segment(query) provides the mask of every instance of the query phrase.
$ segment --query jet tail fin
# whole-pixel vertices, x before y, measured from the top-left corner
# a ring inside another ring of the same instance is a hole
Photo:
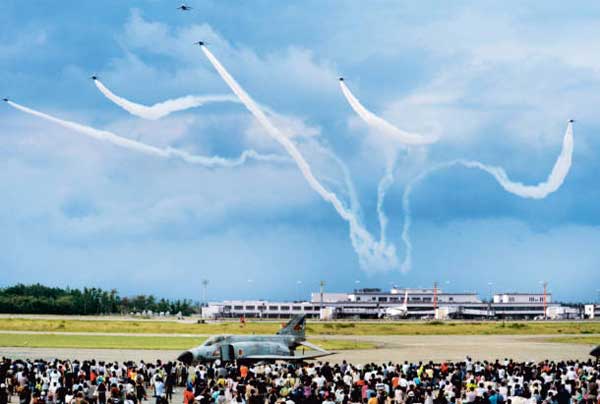
[[[300,315],[293,318],[281,329],[276,333],[279,335],[290,335],[304,337],[305,333],[306,315]]]

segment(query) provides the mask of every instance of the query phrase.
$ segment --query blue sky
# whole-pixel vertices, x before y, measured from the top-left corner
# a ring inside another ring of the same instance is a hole
[[[190,0],[193,12],[179,13],[174,2],[154,0],[116,0],[72,2],[4,0],[0,4],[0,91],[23,105],[158,146],[178,147],[194,153],[235,157],[246,148],[284,154],[239,104],[209,105],[179,113],[155,122],[132,117],[102,97],[88,77],[95,73],[117,94],[148,104],[188,94],[230,94],[228,89],[193,42],[202,39],[256,100],[291,118],[347,164],[357,188],[364,221],[371,232],[379,232],[375,212],[377,183],[384,170],[381,138],[355,116],[340,93],[336,77],[341,76],[366,106],[403,129],[440,135],[439,143],[402,153],[385,205],[390,221],[388,236],[401,259],[402,191],[407,181],[431,165],[457,158],[468,158],[504,167],[512,178],[529,184],[544,180],[559,153],[567,119],[576,118],[574,164],[563,186],[544,200],[526,200],[507,193],[484,173],[457,168],[436,173],[413,190],[413,269],[405,275],[396,270],[374,272],[361,269],[348,236],[348,225],[309,188],[294,165],[255,162],[233,169],[206,169],[173,160],[158,160],[95,141],[1,105],[0,112],[0,228],[2,285],[23,282],[116,288],[125,294],[148,293],[171,297],[200,297],[202,278],[210,279],[209,298],[296,298],[318,288],[319,279],[327,280],[328,290],[343,291],[359,286],[430,286],[436,280],[451,290],[475,290],[487,295],[491,281],[495,290],[538,290],[540,280],[548,280],[556,298],[564,300],[595,300],[600,279],[600,197],[597,183],[600,117],[600,5],[568,7],[562,2],[435,2],[359,1],[249,2]],[[306,155],[319,177],[336,189],[340,171],[305,147]]]

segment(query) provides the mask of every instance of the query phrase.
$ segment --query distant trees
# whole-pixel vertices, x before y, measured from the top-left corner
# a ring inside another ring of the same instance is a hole
[[[39,284],[29,285],[20,284],[0,289],[0,313],[15,314],[61,314],[82,315],[121,314],[146,311],[170,313],[175,314],[180,312],[184,315],[191,315],[194,311],[194,306],[192,300],[168,300],[163,298],[157,301],[153,295],[140,295],[132,297],[120,297],[115,289],[109,291],[97,288],[89,288],[77,289],[49,287]]]

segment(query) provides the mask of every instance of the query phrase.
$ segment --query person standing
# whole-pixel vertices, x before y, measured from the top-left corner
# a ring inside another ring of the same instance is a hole
[[[0,385],[0,404],[6,404],[8,403],[9,395],[8,390],[6,386],[7,385],[3,383],[1,384]]]
[[[166,401],[165,386],[163,382],[161,377],[156,377],[153,385],[154,389],[154,395],[156,398],[156,404],[164,404]]]

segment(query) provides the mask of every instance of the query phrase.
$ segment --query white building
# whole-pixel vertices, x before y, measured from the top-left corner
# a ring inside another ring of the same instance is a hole
[[[580,310],[574,307],[564,306],[558,306],[552,305],[547,308],[546,315],[548,319],[555,320],[577,319],[581,319],[582,317]]]
[[[578,309],[574,309],[552,302],[550,293],[546,295],[546,304],[542,293],[499,293],[494,295],[492,303],[482,301],[475,292],[447,293],[440,289],[426,288],[394,288],[387,292],[377,288],[356,289],[350,293],[312,293],[310,301],[282,302],[259,300],[244,301],[240,300],[231,300],[220,302],[213,302],[203,309],[203,317],[208,318],[237,318],[242,317],[271,319],[288,318],[298,314],[304,314],[311,318],[380,318],[385,315],[386,309],[403,304],[406,292],[408,295],[408,302],[407,306],[409,318],[484,318],[509,319],[531,319],[543,317],[554,318],[577,318],[581,314]],[[595,316],[600,315],[597,311]]]
[[[514,303],[544,303],[544,293],[496,293],[493,297],[493,302],[496,304],[505,303],[503,304]],[[551,293],[546,293],[546,304],[551,303],[552,297]]]
[[[589,304],[584,306],[584,314],[585,318],[593,319],[600,318],[600,305],[596,304]]]
[[[304,314],[310,317],[319,318],[319,306],[308,302],[279,302],[259,300],[229,300],[221,302],[210,302],[202,311],[203,318],[215,318],[219,317],[232,318],[238,318],[243,316],[249,318],[263,318],[268,319],[287,318],[299,314]]]

